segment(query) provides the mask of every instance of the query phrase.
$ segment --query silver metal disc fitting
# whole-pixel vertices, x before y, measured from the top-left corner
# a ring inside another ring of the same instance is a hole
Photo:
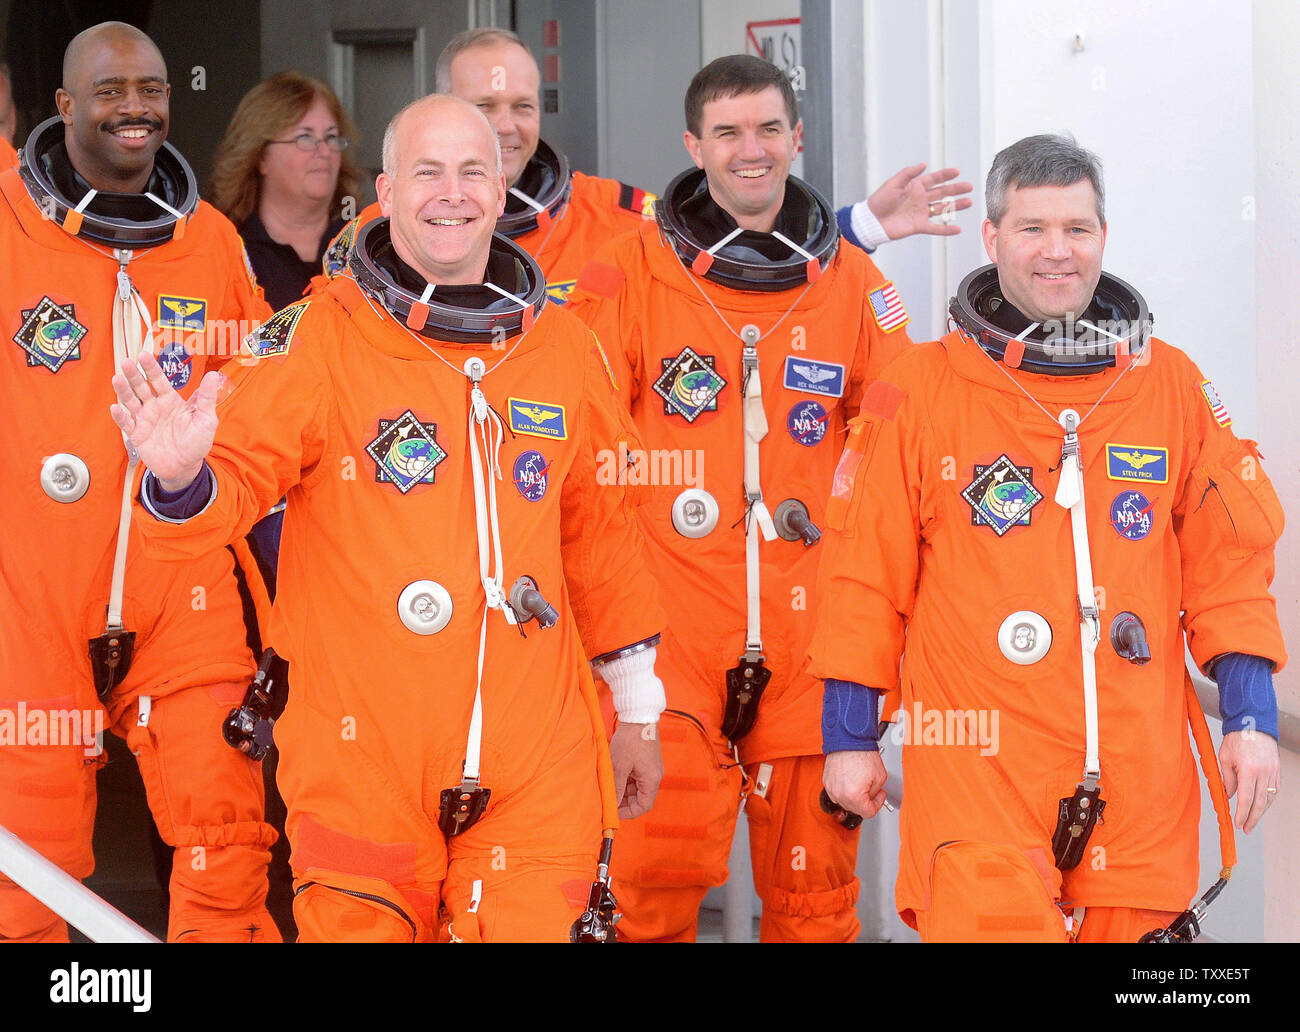
[[[69,453],[57,453],[46,458],[40,471],[40,482],[43,489],[50,498],[61,503],[73,503],[82,498],[88,489],[90,478],[90,472],[84,460],[77,456]]]
[[[441,584],[431,580],[420,580],[408,584],[399,595],[397,606],[400,620],[412,632],[423,635],[435,634],[446,627],[452,616],[453,606],[450,594]]]
[[[672,524],[678,533],[688,538],[703,538],[714,530],[718,523],[720,511],[718,504],[711,494],[701,488],[690,488],[680,493],[673,502],[671,512]]]
[[[1001,625],[998,632],[998,645],[1005,658],[1019,665],[1030,665],[1039,661],[1048,653],[1052,640],[1051,627],[1043,616],[1032,611],[1017,611],[1008,616]]]

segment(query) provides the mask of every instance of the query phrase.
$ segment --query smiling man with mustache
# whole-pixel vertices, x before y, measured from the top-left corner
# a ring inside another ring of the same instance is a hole
[[[71,164],[94,189],[102,192],[143,193],[154,170],[154,156],[167,137],[170,88],[161,54],[142,32],[111,29],[111,23],[81,33],[68,45],[63,64],[63,87],[55,94],[58,112],[65,125],[65,144]]]
[[[216,548],[174,567],[145,558],[122,518],[123,496],[135,475],[119,433],[102,414],[116,358],[154,351],[167,382],[188,396],[216,361],[217,328],[236,341],[270,314],[253,281],[233,226],[199,198],[195,177],[181,155],[167,143],[169,89],[163,59],[150,38],[128,24],[109,22],[85,30],[66,50],[57,115],[37,126],[23,146],[23,165],[0,173],[0,413],[0,522],[29,529],[41,545],[0,549],[0,694],[25,704],[28,712],[99,711],[136,755],[160,835],[177,850],[170,887],[169,940],[278,941],[280,934],[265,907],[267,860],[277,833],[264,819],[261,769],[223,743],[219,725],[254,673],[230,552]],[[0,749],[0,822],[77,878],[91,873],[96,763],[80,741]],[[6,879],[0,877],[0,940],[67,940],[64,921]]]

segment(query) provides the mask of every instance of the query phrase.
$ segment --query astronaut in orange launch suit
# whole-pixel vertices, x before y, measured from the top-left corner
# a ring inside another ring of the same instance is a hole
[[[1270,675],[1286,658],[1270,584],[1283,511],[1251,441],[1238,439],[1218,393],[1187,355],[1153,336],[1145,302],[1133,288],[1100,270],[1106,227],[1099,162],[1069,139],[1032,136],[999,153],[989,176],[985,245],[995,263],[967,276],[950,306],[956,330],[899,358],[867,392],[836,473],[820,586],[822,605],[811,649],[813,674],[825,679],[826,789],[836,801],[869,817],[879,809],[885,772],[874,749],[876,692],[896,690],[909,721],[902,754],[906,791],[896,906],[926,941],[1131,941],[1167,925],[1195,894],[1199,792],[1187,723],[1203,720],[1185,682],[1184,649],[1218,683],[1225,734],[1219,756],[1228,795],[1238,792],[1236,826],[1252,829],[1277,794],[1277,710]]]
[[[625,817],[648,809],[660,774],[654,724],[664,703],[652,662],[663,617],[635,523],[632,492],[599,476],[603,452],[640,446],[630,422],[615,404],[599,347],[585,326],[545,300],[545,284],[534,261],[491,229],[505,197],[491,126],[471,105],[438,95],[410,105],[390,125],[378,195],[391,216],[362,227],[346,273],[315,297],[283,309],[252,340],[249,361],[218,408],[215,378],[188,408],[168,394],[147,359],[117,378],[119,421],[151,468],[135,518],[160,556],[184,557],[237,536],[273,500],[289,492],[271,642],[294,670],[294,691],[276,732],[296,883],[295,917],[306,940],[561,940],[586,901],[604,821],[597,775],[606,749],[587,657],[613,690],[624,723],[608,748]],[[200,426],[195,444],[152,447],[159,412]]]
[[[168,937],[173,940],[278,941],[280,935],[265,908],[267,862],[276,833],[263,819],[261,769],[223,743],[219,725],[253,673],[230,551],[206,549],[183,566],[149,560],[122,510],[134,472],[120,434],[103,415],[115,360],[152,345],[169,384],[188,396],[205,371],[226,362],[241,338],[270,313],[247,269],[238,235],[222,216],[198,198],[197,183],[181,155],[167,143],[167,73],[153,42],[130,26],[110,23],[87,30],[69,44],[58,116],[35,128],[24,148],[24,166],[0,173],[0,261],[3,265],[5,417],[0,422],[0,453],[6,487],[0,502],[7,538],[0,560],[0,697],[33,713],[91,712],[103,701],[109,726],[125,737],[136,756],[159,833],[174,850]],[[79,742],[6,742],[0,739],[0,822],[77,878],[91,874],[97,759]],[[66,924],[32,897],[0,877],[0,939],[66,939]]]
[[[566,156],[540,139],[540,73],[532,54],[513,32],[493,28],[469,29],[452,38],[439,57],[435,73],[438,91],[458,96],[481,108],[499,134],[509,195],[496,231],[509,238],[535,258],[546,276],[549,299],[563,305],[584,264],[610,239],[634,230],[651,215],[654,195],[625,183],[572,170]],[[344,269],[358,229],[381,215],[378,203],[367,206],[338,234],[323,258],[324,276],[315,282],[318,287]]]
[[[833,210],[813,189],[787,174],[801,133],[788,81],[774,66],[755,58],[732,57],[713,62],[696,76],[687,94],[687,145],[698,167],[674,179],[657,206],[658,221],[612,243],[584,270],[567,306],[592,327],[609,352],[619,385],[650,454],[691,456],[692,481],[664,482],[659,463],[639,475],[656,479],[654,502],[641,509],[653,567],[671,607],[660,665],[670,705],[660,729],[666,758],[664,786],[654,812],[624,828],[619,886],[625,916],[619,930],[636,940],[693,940],[700,903],[709,886],[722,883],[742,792],[742,766],[753,784],[745,803],[765,941],[852,941],[857,933],[856,837],[819,808],[819,687],[805,667],[816,607],[817,537],[844,427],[876,373],[908,344],[905,310],[892,285],[861,250],[841,245]]]

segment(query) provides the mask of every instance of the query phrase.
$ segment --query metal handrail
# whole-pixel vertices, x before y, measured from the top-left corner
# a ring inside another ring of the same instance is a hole
[[[156,943],[160,940],[118,911],[96,894],[42,855],[8,829],[0,825],[0,872],[95,942],[114,943]]]

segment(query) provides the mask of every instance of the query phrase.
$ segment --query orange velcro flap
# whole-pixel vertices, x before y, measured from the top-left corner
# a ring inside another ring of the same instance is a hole
[[[577,288],[601,297],[613,297],[621,287],[625,279],[624,273],[617,267],[608,263],[593,261],[584,265],[577,282]]]

